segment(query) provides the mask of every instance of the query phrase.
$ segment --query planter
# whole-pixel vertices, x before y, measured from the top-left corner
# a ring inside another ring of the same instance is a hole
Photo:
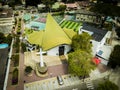
[[[46,63],[44,61],[44,67],[41,67],[39,62],[38,64],[37,62],[36,67],[37,69],[40,74],[45,74],[47,71],[48,70],[47,67]]]
[[[33,70],[31,66],[27,66],[25,69],[25,74],[28,76],[32,76]]]

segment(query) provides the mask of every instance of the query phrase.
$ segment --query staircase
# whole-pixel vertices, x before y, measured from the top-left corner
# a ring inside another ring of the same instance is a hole
[[[94,86],[91,80],[89,79],[91,78],[87,78],[86,80],[85,78],[86,87],[87,85],[88,90],[94,90]]]

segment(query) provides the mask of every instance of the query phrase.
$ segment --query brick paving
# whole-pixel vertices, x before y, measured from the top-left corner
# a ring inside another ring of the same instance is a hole
[[[48,72],[47,70],[48,76],[44,77],[41,77],[37,76],[35,72],[34,71],[32,76],[26,76],[25,74],[24,79],[26,83],[37,81],[42,80],[49,78],[56,77],[58,75],[63,75],[68,73],[67,70],[67,65],[65,64],[59,64],[61,65],[49,66],[48,68]]]

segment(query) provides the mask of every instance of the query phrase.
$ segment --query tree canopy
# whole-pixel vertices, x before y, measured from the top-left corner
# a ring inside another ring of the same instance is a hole
[[[37,8],[37,5],[42,1],[40,0],[25,0],[26,6],[26,7],[29,6],[36,6]]]
[[[78,50],[79,49],[85,51],[89,53],[91,53],[92,49],[91,50],[92,46],[92,43],[91,45],[90,41],[92,38],[89,34],[84,32],[84,33],[78,35],[78,34],[73,37],[72,40],[72,45],[71,45],[74,50]]]
[[[75,52],[70,53],[68,56],[68,71],[72,74],[74,74],[80,76],[85,76],[89,74],[90,70],[94,68],[94,65],[92,63],[92,56],[91,51],[92,51],[91,47],[92,49],[92,44],[90,42],[91,38],[92,38],[89,34],[84,32],[85,33],[83,33],[79,35],[75,35],[72,39],[72,45],[71,45],[74,51]]]
[[[106,3],[99,3],[94,6],[90,8],[92,9],[89,9],[94,12],[108,16],[120,16],[120,12],[117,12],[120,10],[120,6],[119,8],[118,6]]]
[[[97,89],[98,90],[119,90],[118,86],[108,80],[107,79],[104,83],[100,83]]]
[[[92,63],[91,60],[92,58],[90,54],[84,51],[80,50],[76,50],[75,52],[69,54],[68,57],[68,65],[69,65],[68,69],[69,73],[80,76],[85,76],[89,74],[90,70],[94,68],[92,64],[90,63]]]
[[[0,32],[0,43],[3,43],[6,39],[5,35],[4,34]]]
[[[120,28],[119,26],[116,30],[117,35],[120,39]]]
[[[56,0],[41,0],[42,3],[46,6],[46,10],[50,11],[48,10],[50,10],[52,5],[54,4]]]
[[[108,66],[109,66],[114,69],[117,65],[120,66],[120,45],[116,45],[114,48],[114,49],[111,54],[109,59]]]

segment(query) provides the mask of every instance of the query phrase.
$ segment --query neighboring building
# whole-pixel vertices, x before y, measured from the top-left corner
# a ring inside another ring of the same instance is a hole
[[[76,11],[76,21],[80,21],[87,22],[94,23],[98,24],[101,23],[101,18],[98,14],[97,16],[96,13],[91,12],[87,10],[80,9]]]
[[[60,6],[61,5],[60,2],[57,2],[52,5],[52,9],[58,9]]]
[[[78,5],[77,3],[67,3],[66,6],[67,7],[66,10],[69,11],[73,10],[77,10],[79,6]]]
[[[37,8],[38,6],[38,11],[45,10],[45,7],[47,7],[43,4],[38,4]]]
[[[79,9],[85,9],[90,6],[88,5],[90,4],[89,1],[77,1],[77,3],[79,6],[78,10]]]
[[[113,48],[112,46],[104,45],[103,46],[99,48],[99,50],[96,54],[97,57],[101,58],[101,63],[105,64],[106,66],[108,64],[111,52],[112,52]]]
[[[93,45],[92,49],[94,57],[97,53],[98,53],[101,48],[102,46],[103,48],[103,45],[107,44],[106,41],[106,40],[110,38],[111,34],[111,32],[110,31],[98,29],[88,25],[84,24],[82,24],[84,25],[80,28],[79,33],[80,34],[84,32],[90,33],[89,34],[92,36],[93,40],[92,38],[91,42]]]
[[[0,12],[0,32],[4,33],[5,34],[11,33],[13,27],[14,21],[13,12],[12,8],[8,7],[3,7],[1,8],[0,9],[1,9]]]

